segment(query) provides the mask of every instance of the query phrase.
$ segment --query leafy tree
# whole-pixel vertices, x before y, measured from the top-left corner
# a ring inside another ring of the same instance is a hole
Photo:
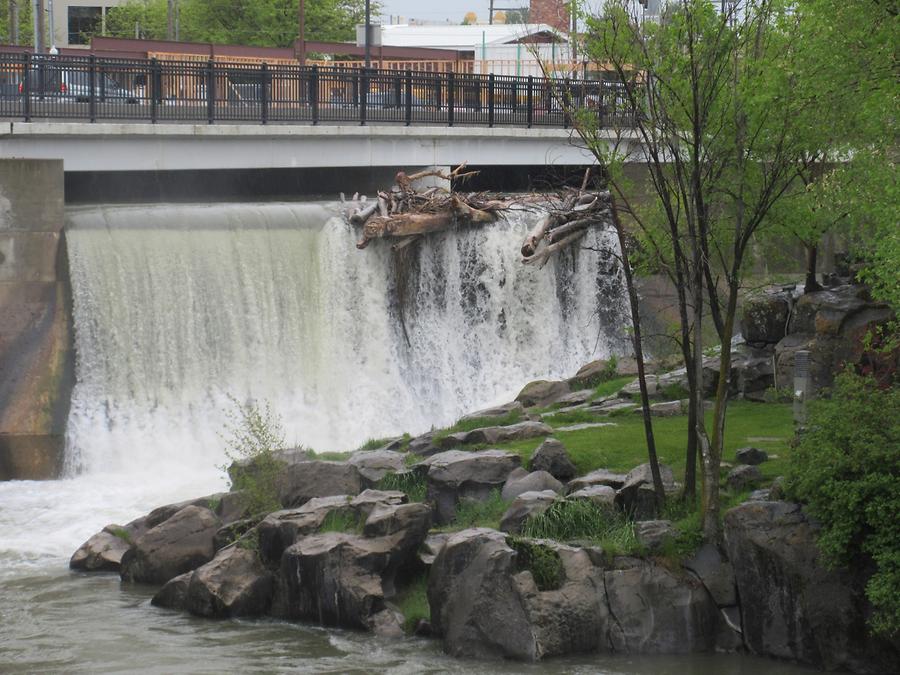
[[[15,0],[17,7],[18,20],[17,24],[18,28],[18,44],[33,44],[32,2],[28,0]],[[13,41],[10,31],[10,10],[13,3],[7,2],[2,3],[6,6],[0,12],[0,41],[10,45]]]
[[[298,36],[297,0],[180,0],[180,38],[186,41],[263,46],[290,47]],[[308,39],[328,41],[353,40],[356,25],[364,21],[364,0],[308,0],[306,4],[306,33]],[[153,39],[164,39],[166,35],[167,0],[135,0],[124,5],[109,10],[107,28],[108,34],[120,37],[133,37],[136,23],[140,24],[142,37]],[[373,3],[373,11],[378,11],[379,3]]]
[[[876,611],[871,624],[877,632],[890,636],[900,635],[900,540],[897,536],[896,517],[900,507],[900,391],[897,386],[881,388],[874,379],[846,373],[837,377],[831,397],[811,403],[808,428],[791,457],[786,487],[790,495],[808,504],[811,512],[823,524],[819,545],[830,564],[866,567],[865,561],[874,562],[876,572],[867,581],[866,592]]]

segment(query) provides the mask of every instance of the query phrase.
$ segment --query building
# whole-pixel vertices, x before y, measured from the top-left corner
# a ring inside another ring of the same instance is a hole
[[[101,35],[105,33],[107,12],[111,8],[125,3],[128,0],[45,0],[45,11],[47,30],[49,37],[48,47],[64,48],[69,47],[88,47],[92,35]]]

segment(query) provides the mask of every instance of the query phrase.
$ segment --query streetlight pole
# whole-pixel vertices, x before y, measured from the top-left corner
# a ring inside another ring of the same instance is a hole
[[[306,54],[305,25],[305,0],[299,0],[298,15],[298,46],[299,50],[298,59],[301,66],[305,66]]]
[[[44,13],[43,0],[34,0],[33,15],[34,38],[33,42],[35,54],[41,54],[44,50],[44,20],[43,15]]]
[[[370,0],[365,0],[365,66],[367,70],[371,65],[371,23]]]

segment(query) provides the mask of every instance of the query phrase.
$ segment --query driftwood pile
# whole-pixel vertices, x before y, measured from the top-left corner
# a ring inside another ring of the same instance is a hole
[[[516,209],[543,212],[543,217],[527,236],[521,248],[524,264],[544,265],[552,255],[576,243],[592,227],[609,225],[611,216],[610,192],[586,190],[590,173],[586,173],[580,190],[570,189],[552,195],[536,194],[504,197],[487,193],[456,193],[441,187],[415,188],[413,183],[432,176],[450,182],[463,179],[477,172],[464,172],[466,164],[462,164],[450,173],[428,170],[412,174],[399,172],[390,191],[379,191],[376,200],[369,201],[365,196],[354,195],[345,214],[349,224],[362,227],[362,236],[356,247],[364,250],[373,239],[388,237],[397,240],[391,245],[394,252],[403,249],[427,234],[467,225],[481,225],[494,222],[507,210]]]

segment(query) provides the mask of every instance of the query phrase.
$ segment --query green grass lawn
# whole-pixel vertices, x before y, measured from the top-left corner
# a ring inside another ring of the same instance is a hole
[[[630,412],[606,418],[582,414],[577,420],[569,416],[558,419],[554,416],[544,420],[553,427],[565,426],[577,421],[611,422],[615,425],[574,431],[559,431],[553,435],[564,444],[581,475],[600,467],[623,473],[648,460],[642,418],[639,414]],[[733,461],[735,450],[752,444],[770,454],[770,459],[759,467],[766,478],[773,478],[783,473],[790,448],[789,443],[794,434],[791,404],[761,403],[734,401],[729,404],[726,420],[725,449],[724,461]],[[661,462],[671,467],[678,479],[683,474],[685,461],[684,457],[687,434],[687,415],[672,417],[656,417],[653,425],[658,455]],[[542,438],[500,444],[496,447],[520,453],[526,465],[535,448],[541,444]],[[707,414],[707,423],[711,424],[711,410]]]

